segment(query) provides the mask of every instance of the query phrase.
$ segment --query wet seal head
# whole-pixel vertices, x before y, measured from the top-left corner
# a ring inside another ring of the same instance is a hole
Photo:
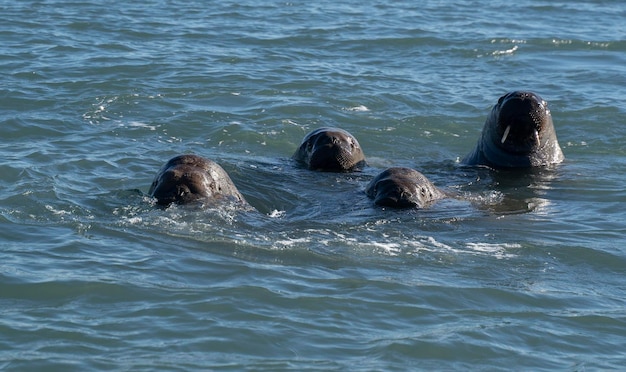
[[[512,91],[500,97],[487,119],[478,142],[474,150],[461,161],[467,165],[482,165],[499,168],[534,167],[560,163],[565,159],[558,142],[551,115],[547,102],[535,93],[526,91]]]
[[[149,195],[156,198],[159,205],[166,206],[172,203],[185,204],[196,202],[216,203],[225,202],[235,203],[248,206],[244,198],[239,192],[229,176],[223,168],[213,161],[196,155],[180,155],[169,160],[160,170],[154,179],[149,190]]]
[[[319,128],[307,134],[303,139],[301,144],[294,154],[293,159],[302,164],[311,170],[338,172],[348,172],[362,169],[365,165],[365,157],[361,147],[356,138],[347,131],[337,128]]]
[[[373,198],[375,204],[381,206],[397,208],[425,208],[431,205],[434,201],[444,198],[445,194],[440,190],[421,173],[411,168],[397,167],[393,167],[387,169],[375,177],[367,186],[365,191],[368,197]]]

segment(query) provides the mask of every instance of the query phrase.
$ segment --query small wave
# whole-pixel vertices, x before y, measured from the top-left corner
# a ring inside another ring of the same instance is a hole
[[[503,39],[492,39],[491,42],[492,44],[499,43],[503,44],[506,43],[525,44],[527,43],[527,41],[523,39],[510,39],[507,38]]]
[[[509,249],[517,249],[521,248],[521,245],[517,243],[466,243],[466,247],[470,249],[475,252],[480,253],[488,254],[498,259],[509,258],[515,257],[516,255],[509,253]]]
[[[275,241],[275,243],[274,248],[278,248],[291,247],[297,244],[302,244],[311,243],[311,238],[307,238],[303,237],[305,238],[299,238],[280,240]]]
[[[152,131],[154,131],[156,130],[156,126],[147,124],[141,122],[135,121],[133,121],[127,124],[128,127],[137,128],[146,128]]]
[[[286,211],[282,210],[272,210],[271,212],[266,215],[271,218],[280,218],[285,216],[286,215]]]
[[[357,106],[350,107],[346,109],[347,111],[362,112],[367,112],[371,110],[367,107],[363,105],[359,105]]]
[[[500,50],[492,52],[492,55],[496,56],[501,55],[508,55],[512,54],[518,50],[518,46],[516,45],[511,48],[506,50]]]

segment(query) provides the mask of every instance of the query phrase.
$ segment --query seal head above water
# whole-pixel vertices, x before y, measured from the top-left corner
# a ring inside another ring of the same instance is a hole
[[[228,202],[248,205],[244,198],[239,192],[229,176],[223,168],[213,161],[196,155],[180,155],[169,160],[160,170],[153,181],[149,190],[150,196],[155,197],[158,204],[167,206],[172,203],[183,204],[194,202]]]
[[[501,96],[492,110],[486,121],[475,149],[462,160],[463,165],[483,165],[495,168],[516,168],[544,166],[563,162],[564,156],[558,142],[551,115],[547,102],[535,93],[526,91],[514,91]]]
[[[375,205],[398,208],[423,208],[427,207],[435,201],[445,197],[445,194],[441,191],[422,174],[414,169],[401,167],[393,167],[387,169],[375,177],[367,186],[365,191],[368,197],[373,198]]]
[[[365,164],[365,158],[361,147],[356,138],[347,131],[337,128],[319,128],[307,134],[303,139],[301,144],[294,154],[293,159],[312,170],[339,172],[346,172],[360,170]]]

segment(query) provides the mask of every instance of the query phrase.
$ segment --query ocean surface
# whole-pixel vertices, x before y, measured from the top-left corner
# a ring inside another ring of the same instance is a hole
[[[521,1],[253,1],[0,1],[0,371],[169,370],[268,371],[541,370],[590,371],[621,369],[626,363],[626,5],[618,0]],[[548,102],[566,161],[556,167],[508,172],[461,166],[458,161],[474,147],[491,106],[506,92],[519,89],[535,91]],[[146,193],[156,172],[170,158],[187,152],[211,158],[223,166],[255,211],[178,206],[160,209]],[[369,165],[359,173],[319,173],[300,168],[290,158],[306,133],[321,126],[341,127],[358,137]],[[363,193],[369,179],[391,165],[417,168],[451,196],[423,210],[394,210],[377,207]]]

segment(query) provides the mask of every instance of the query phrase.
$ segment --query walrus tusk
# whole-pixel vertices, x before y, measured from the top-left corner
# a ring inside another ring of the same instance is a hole
[[[535,136],[535,138],[537,145],[540,145],[541,143],[540,136],[539,138],[539,133],[536,129],[534,132]]]
[[[506,140],[510,131],[511,125],[507,126],[505,130],[501,140],[501,144],[505,144],[504,143]]]

